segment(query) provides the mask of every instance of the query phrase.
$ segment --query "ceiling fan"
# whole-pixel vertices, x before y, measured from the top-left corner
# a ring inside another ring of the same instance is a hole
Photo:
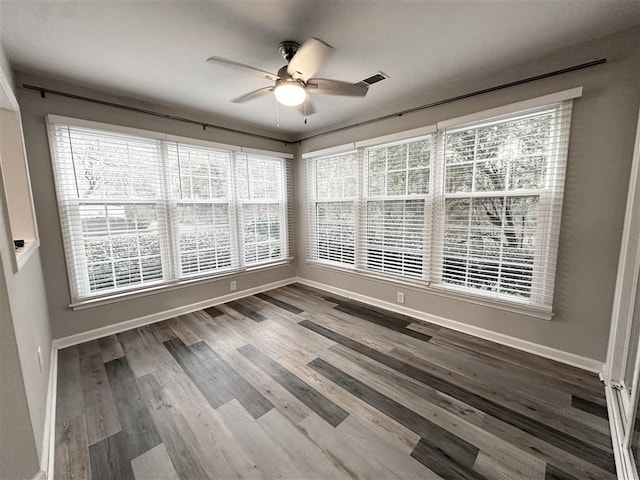
[[[365,82],[351,83],[334,80],[318,78],[312,78],[324,63],[332,52],[333,48],[320,40],[314,38],[310,38],[301,45],[293,41],[280,42],[279,51],[288,64],[279,69],[276,74],[231,60],[215,56],[208,58],[207,62],[216,63],[244,70],[274,81],[274,85],[258,89],[231,100],[235,103],[243,103],[256,98],[273,93],[280,104],[291,106],[298,106],[300,111],[306,115],[312,114],[316,111],[308,93],[357,97],[364,97],[367,93],[369,85]]]

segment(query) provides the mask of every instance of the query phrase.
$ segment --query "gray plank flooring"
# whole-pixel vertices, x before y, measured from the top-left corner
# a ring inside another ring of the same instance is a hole
[[[596,375],[556,362],[401,315],[296,284],[61,350],[59,354],[55,447],[55,479],[181,479],[280,478],[445,479],[608,480],[616,477],[603,388]]]

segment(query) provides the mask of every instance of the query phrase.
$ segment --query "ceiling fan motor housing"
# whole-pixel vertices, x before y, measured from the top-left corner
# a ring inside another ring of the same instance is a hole
[[[302,80],[291,75],[288,71],[288,67],[289,66],[285,65],[278,70],[277,74],[279,78],[276,82],[277,85],[279,82],[288,81],[295,81],[303,86],[307,85],[306,84],[306,83],[302,81]]]
[[[279,46],[279,51],[282,56],[288,63],[293,57],[300,47],[300,44],[294,41],[282,41]]]

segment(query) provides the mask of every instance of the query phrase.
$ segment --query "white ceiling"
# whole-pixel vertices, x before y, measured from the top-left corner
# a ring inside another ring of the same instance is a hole
[[[336,48],[334,54],[316,76],[356,82],[380,70],[391,78],[372,86],[365,99],[314,95],[318,111],[305,126],[300,114],[290,107],[279,107],[280,136],[303,136],[398,104],[460,78],[476,76],[529,60],[640,23],[640,0],[467,1],[373,0],[261,0],[159,1],[18,1],[0,1],[1,40],[11,65],[15,70],[66,80],[108,92],[210,113],[213,120],[224,118],[255,128],[276,132],[276,103],[271,95],[241,105],[228,100],[271,83],[265,79],[204,61],[210,56],[222,56],[275,73],[284,63],[277,50],[282,40],[302,41],[311,36],[319,38]]]

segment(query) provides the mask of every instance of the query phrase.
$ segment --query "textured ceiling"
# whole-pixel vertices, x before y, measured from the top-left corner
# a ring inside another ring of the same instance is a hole
[[[372,86],[365,99],[314,95],[317,111],[305,125],[301,116],[293,107],[279,107],[280,135],[293,137],[307,135],[387,107],[402,104],[454,79],[470,77],[546,55],[558,50],[640,23],[640,2],[636,0],[477,1],[263,0],[161,1],[42,1],[0,1],[1,42],[13,68],[144,100],[194,109],[253,128],[276,132],[276,103],[271,95],[241,105],[228,100],[271,83],[266,79],[205,62],[209,56],[222,56],[275,73],[284,63],[277,50],[282,40],[303,41],[312,35],[335,47],[335,52],[316,76],[356,82],[380,70],[391,78]]]

